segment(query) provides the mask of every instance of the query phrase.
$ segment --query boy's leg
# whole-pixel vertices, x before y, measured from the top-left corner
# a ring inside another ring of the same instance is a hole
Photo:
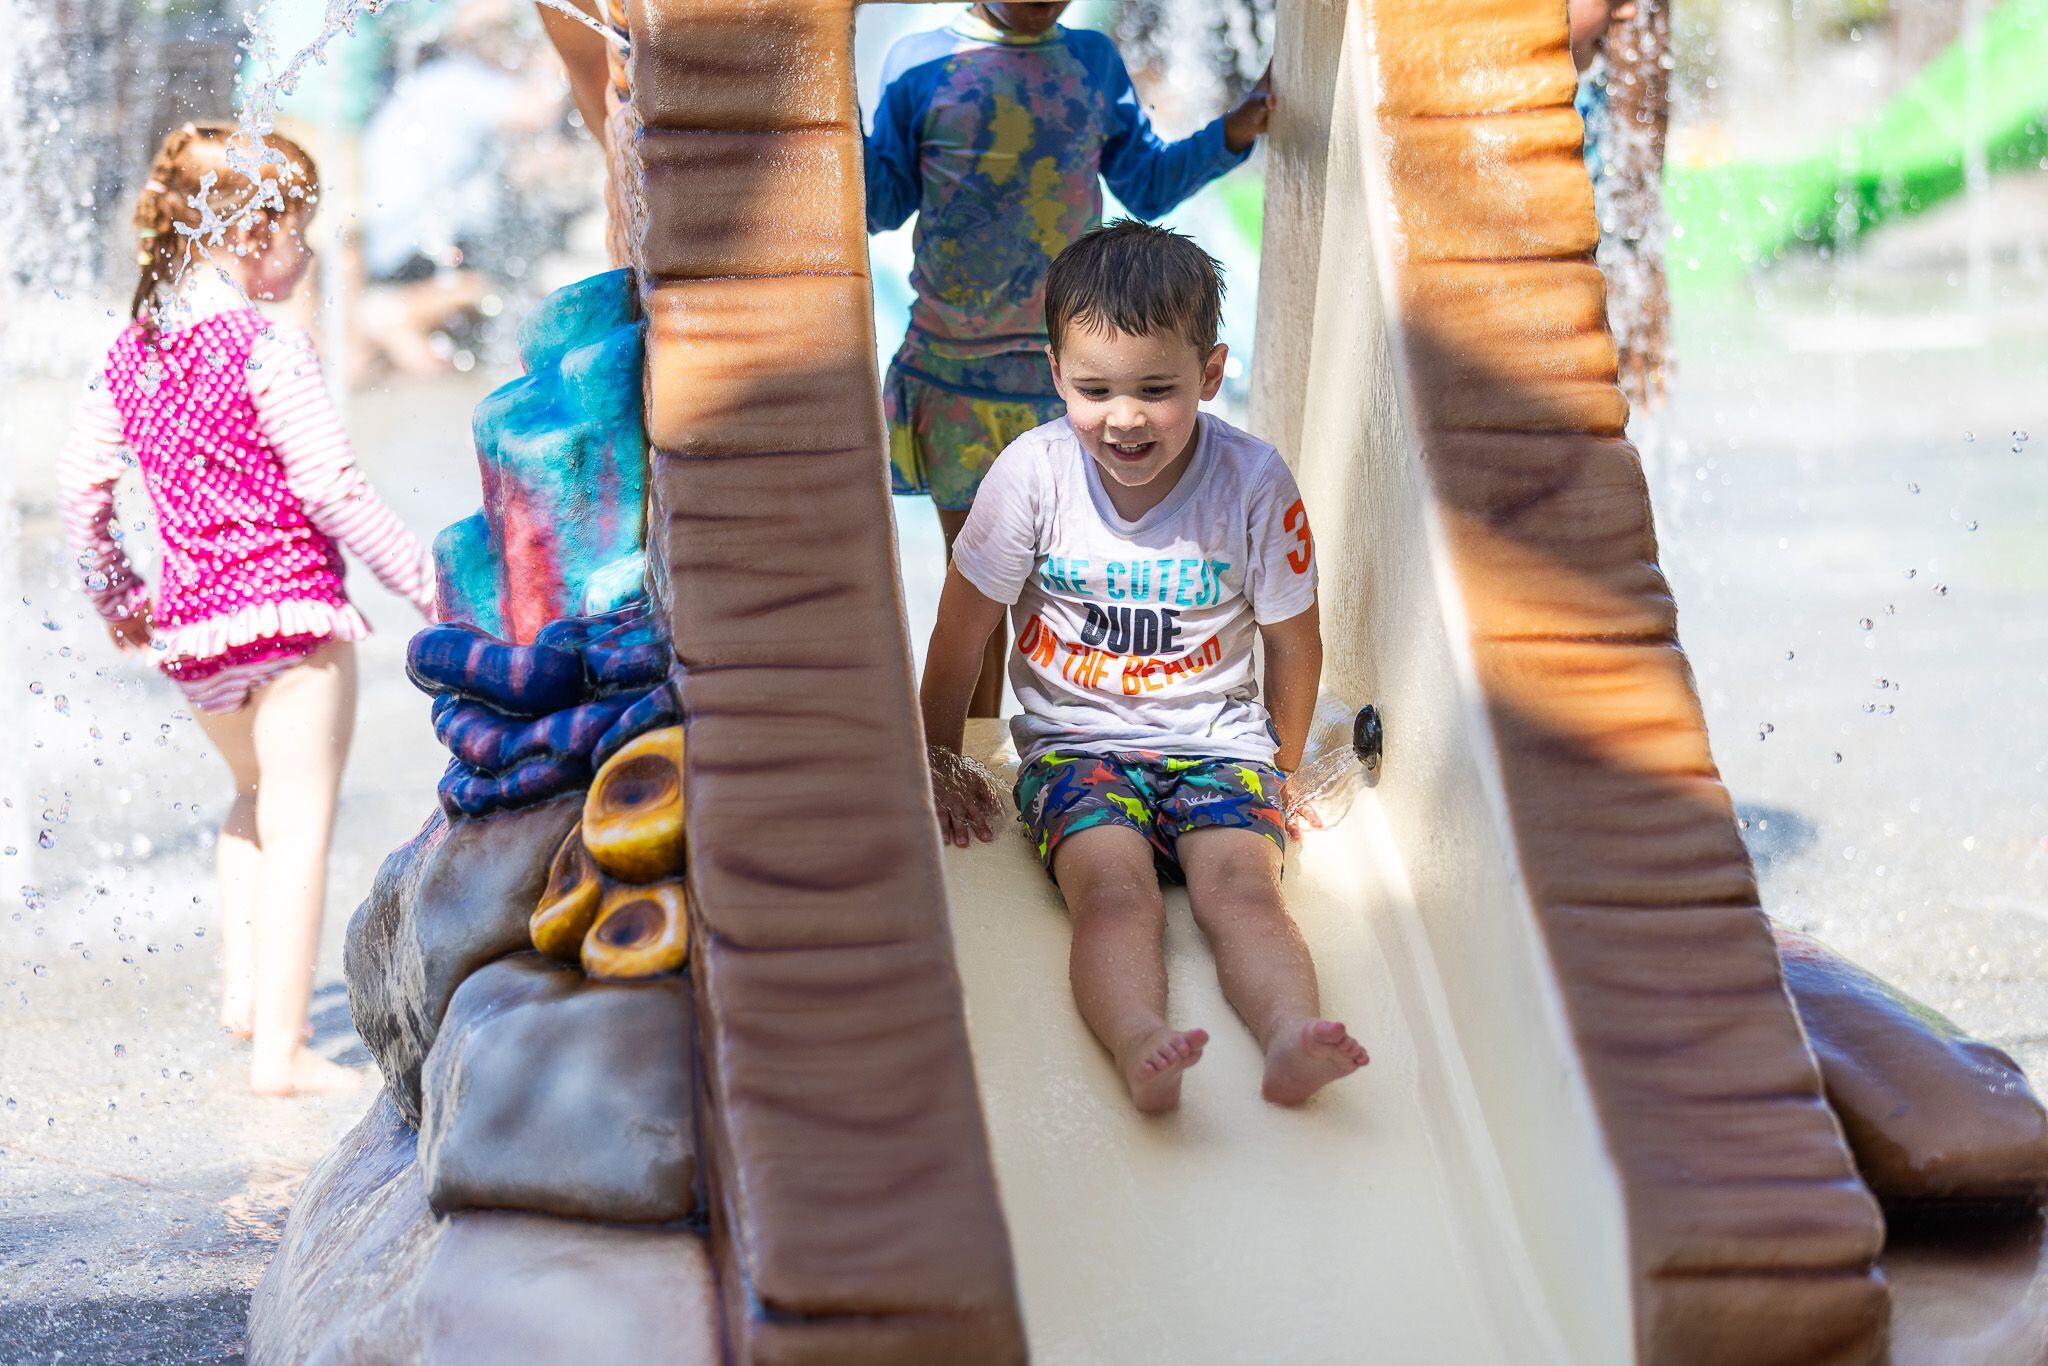
[[[1178,1105],[1182,1073],[1199,1058],[1208,1036],[1204,1030],[1173,1031],[1166,1022],[1166,978],[1163,947],[1164,907],[1150,844],[1141,834],[1124,825],[1100,824],[1068,834],[1055,848],[1051,870],[1066,900],[1073,923],[1069,976],[1078,1008],[1091,1030],[1112,1056],[1137,1108],[1144,1113],[1166,1113]]]
[[[1367,1060],[1366,1052],[1339,1023],[1321,1018],[1315,970],[1305,942],[1285,908],[1280,883],[1282,852],[1276,841],[1252,828],[1211,826],[1186,831],[1177,838],[1176,854],[1186,877],[1194,918],[1212,947],[1223,992],[1265,1051],[1267,1063],[1262,1089],[1268,1101],[1299,1105],[1323,1086],[1360,1068]]]
[[[968,713],[970,717],[1000,717],[1009,642],[1009,627],[1006,615],[998,624],[987,641],[981,673],[971,699]],[[966,520],[967,512],[938,508],[937,513],[943,536],[949,567],[953,544]]]

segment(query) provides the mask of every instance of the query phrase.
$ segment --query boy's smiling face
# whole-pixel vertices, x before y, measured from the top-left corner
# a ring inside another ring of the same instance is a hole
[[[1205,354],[1181,334],[1168,330],[1134,334],[1080,320],[1066,328],[1057,351],[1048,348],[1055,385],[1068,409],[1068,417],[1085,450],[1103,471],[1113,501],[1127,517],[1148,510],[1173,489],[1194,450],[1199,403],[1215,397],[1222,381],[1227,347],[1218,343]]]

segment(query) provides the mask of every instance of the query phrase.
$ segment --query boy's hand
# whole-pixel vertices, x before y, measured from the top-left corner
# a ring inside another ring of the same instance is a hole
[[[1266,133],[1275,101],[1271,81],[1271,65],[1240,103],[1225,116],[1223,123],[1224,136],[1227,149],[1233,153],[1241,153],[1250,148],[1257,139]]]
[[[109,637],[120,653],[133,655],[148,653],[151,631],[148,608],[142,605],[131,616],[105,623]]]
[[[1324,822],[1312,802],[1312,795],[1301,788],[1295,775],[1290,775],[1283,784],[1279,804],[1284,826],[1290,838],[1299,841],[1307,829],[1320,830],[1324,828]]]
[[[939,830],[943,841],[962,848],[970,845],[970,834],[982,842],[992,842],[995,836],[995,823],[1001,807],[993,776],[983,764],[937,744],[928,749]]]

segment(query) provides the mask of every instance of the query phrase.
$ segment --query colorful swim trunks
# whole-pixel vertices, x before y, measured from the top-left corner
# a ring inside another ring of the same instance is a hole
[[[1006,446],[1025,432],[1061,417],[1066,409],[1053,388],[1049,363],[1041,351],[1025,350],[967,359],[935,355],[915,336],[906,340],[889,367],[884,386],[884,409],[888,432],[894,494],[930,493],[939,509],[966,511],[987,469]]]
[[[1150,751],[1092,754],[1053,750],[1039,757],[1021,773],[1015,789],[1018,810],[1049,873],[1059,844],[1071,833],[1110,823],[1131,828],[1149,841],[1159,873],[1173,883],[1184,881],[1176,855],[1176,841],[1190,830],[1208,827],[1249,829],[1266,836],[1285,849],[1285,829],[1278,803],[1284,778],[1273,766],[1226,759],[1169,756]]]

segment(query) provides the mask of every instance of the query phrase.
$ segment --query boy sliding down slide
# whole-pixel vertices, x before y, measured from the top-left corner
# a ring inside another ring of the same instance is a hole
[[[1083,235],[1051,265],[1044,300],[1052,373],[1068,415],[1020,436],[993,462],[954,548],[920,689],[941,835],[956,845],[992,840],[999,803],[987,771],[958,752],[985,645],[1009,604],[1019,633],[1008,676],[1024,710],[1011,724],[1022,765],[1014,796],[1042,860],[1064,895],[1074,923],[1069,973],[1080,1013],[1114,1060],[1139,1111],[1162,1114],[1177,1107],[1183,1072],[1199,1061],[1208,1033],[1167,1024],[1161,876],[1186,882],[1195,919],[1213,949],[1224,994],[1265,1050],[1264,1097],[1291,1106],[1366,1064],[1367,1054],[1340,1023],[1320,1018],[1314,964],[1281,899],[1284,773],[1301,760],[1321,668],[1314,551],[1305,512],[1292,476],[1273,447],[1198,409],[1220,386],[1227,349],[1216,342],[1222,289],[1217,263],[1186,237],[1128,219]],[[1255,628],[1264,645],[1269,709],[1262,704],[1251,660]]]

